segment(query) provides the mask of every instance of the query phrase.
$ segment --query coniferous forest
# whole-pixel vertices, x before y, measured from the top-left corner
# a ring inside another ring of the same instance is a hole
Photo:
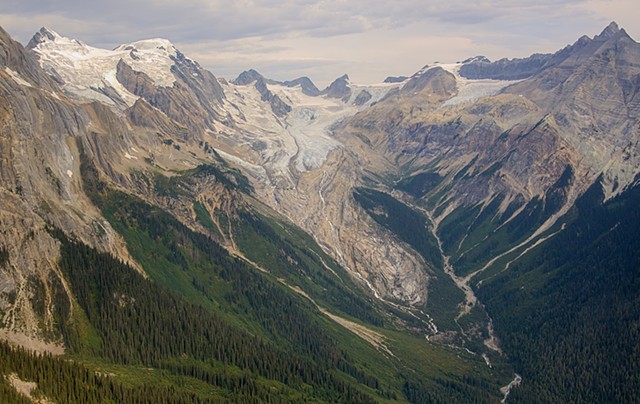
[[[477,290],[494,319],[506,351],[523,377],[524,383],[512,391],[509,400],[515,402],[610,402],[627,403],[640,401],[640,293],[640,240],[637,236],[640,223],[640,187],[635,187],[605,203],[601,186],[596,183],[577,203],[565,219],[565,229],[517,262],[510,269],[484,282]]]

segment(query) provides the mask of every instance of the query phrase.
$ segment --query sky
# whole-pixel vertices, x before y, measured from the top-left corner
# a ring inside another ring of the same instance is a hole
[[[252,68],[272,79],[287,80],[307,75],[321,88],[346,72],[354,83],[369,84],[383,81],[386,76],[410,75],[424,66],[435,62],[450,63],[483,54],[491,59],[525,57],[533,53],[552,53],[585,35],[592,37],[602,31],[611,21],[615,21],[635,39],[640,40],[640,0],[296,0],[183,0],[179,1],[161,0],[3,0],[0,4],[0,25],[15,39],[24,44],[44,25],[64,36],[82,40],[92,46],[110,49],[124,43],[159,37],[168,39],[182,52],[219,77],[233,79],[242,71]]]

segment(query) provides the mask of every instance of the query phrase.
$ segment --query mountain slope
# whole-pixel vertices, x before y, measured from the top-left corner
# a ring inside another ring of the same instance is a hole
[[[504,347],[514,359],[525,381],[521,387],[514,390],[510,402],[530,402],[533,396],[539,403],[560,400],[566,402],[633,402],[638,400],[638,345],[638,286],[640,281],[638,247],[634,236],[638,223],[638,185],[603,203],[604,191],[597,182],[576,204],[566,219],[565,229],[555,237],[541,244],[520,259],[512,262],[508,271],[500,271],[494,276],[486,279],[478,289],[478,293],[496,322],[496,329],[503,337]]]

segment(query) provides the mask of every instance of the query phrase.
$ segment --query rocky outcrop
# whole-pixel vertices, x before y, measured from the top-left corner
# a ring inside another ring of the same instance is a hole
[[[384,83],[400,83],[407,80],[410,77],[404,76],[389,76],[385,78]]]
[[[342,100],[343,102],[347,102],[350,98],[352,93],[352,89],[349,85],[349,77],[345,74],[332,82],[327,88],[322,91],[322,94],[328,97]]]
[[[265,82],[262,78],[256,79],[255,86],[256,88],[261,95],[261,99],[269,104],[274,114],[281,117],[286,115],[292,110],[291,106],[282,101],[280,97],[270,91],[267,86]]]
[[[285,103],[280,97],[269,90],[267,83],[272,84],[282,84],[271,80],[267,79],[255,70],[251,69],[243,72],[232,82],[237,85],[248,85],[255,82],[255,87],[261,95],[261,99],[269,104],[273,113],[277,116],[282,117],[288,114],[292,110],[291,106]]]
[[[215,131],[214,120],[222,118],[222,113],[212,101],[216,101],[222,92],[221,87],[218,94],[219,85],[213,76],[194,80],[192,75],[181,74],[182,80],[176,81],[172,87],[166,87],[156,86],[149,76],[142,72],[135,71],[121,59],[117,66],[116,78],[125,88],[133,94],[140,97],[175,121],[184,125],[193,133],[203,133],[207,131]],[[201,138],[196,138],[192,140],[200,142]],[[189,77],[188,81],[183,79]],[[216,82],[215,86],[210,84]]]
[[[359,106],[365,105],[368,102],[372,99],[372,94],[366,90],[361,90],[358,94],[353,102],[354,105]]]
[[[311,80],[307,77],[302,77],[289,81],[285,81],[281,83],[283,85],[287,87],[295,87],[299,86],[303,94],[314,97],[320,95],[321,93],[320,91]]]

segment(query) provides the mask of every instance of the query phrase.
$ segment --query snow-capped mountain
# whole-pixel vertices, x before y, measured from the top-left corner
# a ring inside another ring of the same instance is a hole
[[[44,26],[31,40],[27,47],[33,50],[39,55],[42,66],[62,83],[62,87],[69,93],[75,95],[80,99],[95,100],[109,105],[132,106],[139,97],[131,93],[119,83],[116,77],[118,61],[122,60],[135,70],[145,73],[157,87],[171,87],[176,80],[171,70],[179,51],[167,40],[161,39],[145,40],[120,46],[113,50],[95,48],[77,40],[64,37]]]

